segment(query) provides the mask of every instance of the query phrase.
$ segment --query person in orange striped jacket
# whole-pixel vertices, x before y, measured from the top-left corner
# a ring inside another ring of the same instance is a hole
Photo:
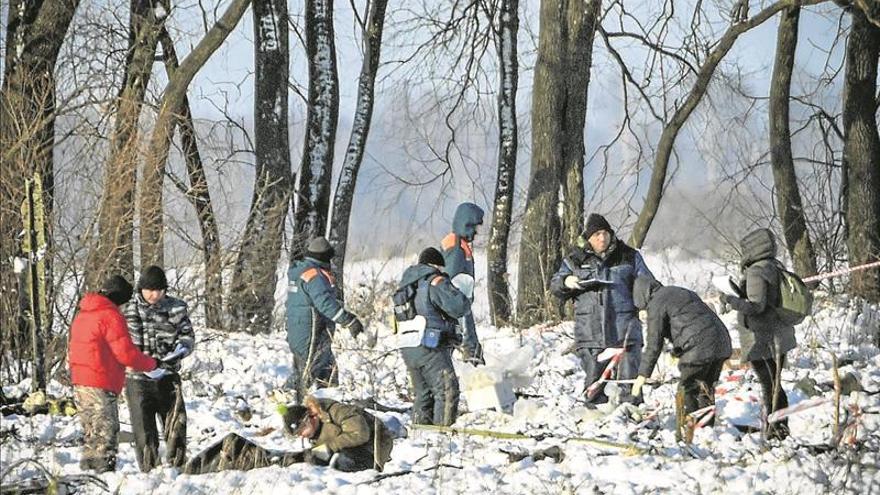
[[[332,340],[336,325],[348,329],[354,339],[363,332],[363,325],[356,315],[346,309],[337,292],[334,278],[330,272],[330,263],[335,250],[323,236],[309,241],[304,259],[294,261],[288,271],[288,295],[286,305],[287,340],[293,355],[293,369],[287,385],[295,392],[297,401],[304,399],[305,392],[314,382],[320,389],[336,383],[336,362],[331,347]]]

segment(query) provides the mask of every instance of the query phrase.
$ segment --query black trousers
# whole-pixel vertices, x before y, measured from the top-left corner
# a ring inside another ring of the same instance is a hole
[[[177,373],[156,380],[126,379],[126,399],[129,407],[138,464],[142,472],[147,472],[159,464],[159,437],[156,418],[161,422],[166,448],[166,460],[172,466],[180,468],[184,466],[186,453],[186,413],[180,377]]]
[[[750,361],[751,366],[755,372],[761,384],[763,405],[764,411],[768,415],[780,409],[788,407],[787,396],[781,385],[781,369],[785,364],[784,355],[778,362],[773,359]],[[768,426],[767,434],[768,438],[783,439],[789,435],[788,420],[784,419]]]
[[[696,365],[679,363],[680,377],[678,392],[683,397],[677,402],[681,404],[683,409],[678,414],[683,417],[695,411],[714,404],[715,400],[714,392],[715,384],[719,378],[725,359],[727,358]],[[714,426],[714,417],[706,424]]]

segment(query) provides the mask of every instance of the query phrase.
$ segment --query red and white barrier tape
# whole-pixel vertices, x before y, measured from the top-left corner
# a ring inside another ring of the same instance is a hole
[[[814,275],[809,277],[803,278],[802,280],[807,283],[828,279],[854,272],[868,269],[876,267],[880,267],[880,261],[874,262],[838,270],[826,273]]]
[[[800,402],[798,404],[777,410],[768,416],[767,421],[769,423],[773,423],[779,421],[799,412],[822,405],[830,401],[832,398],[822,397],[818,397]]]
[[[610,355],[610,361],[602,373],[599,379],[588,387],[586,392],[587,398],[592,399],[599,391],[603,387],[605,382],[609,379],[615,366],[620,362],[624,354],[625,348],[609,348],[602,352],[597,358],[598,361],[608,360]]]

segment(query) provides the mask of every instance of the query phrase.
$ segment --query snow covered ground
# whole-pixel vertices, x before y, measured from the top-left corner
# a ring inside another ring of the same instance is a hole
[[[117,472],[101,475],[111,492],[128,493],[337,493],[799,493],[880,493],[880,395],[856,392],[842,398],[841,408],[858,408],[861,414],[854,445],[822,452],[832,436],[834,409],[831,401],[791,417],[792,436],[783,442],[765,442],[759,433],[743,433],[733,425],[760,425],[760,387],[755,376],[735,363],[723,372],[718,391],[718,422],[714,428],[697,429],[692,445],[676,444],[673,433],[676,366],[664,355],[653,379],[665,383],[646,389],[646,405],[589,410],[578,400],[583,388],[583,374],[574,355],[570,353],[572,322],[539,326],[523,331],[486,324],[486,303],[477,298],[478,330],[490,359],[507,366],[526,354],[530,383],[518,389],[519,398],[510,414],[490,410],[470,411],[465,400],[456,427],[527,435],[529,439],[510,439],[409,429],[407,438],[398,439],[384,474],[411,472],[374,481],[381,474],[374,471],[347,474],[307,465],[191,476],[166,467],[144,474],[138,471],[130,438],[129,414],[124,403],[119,406],[123,432]],[[282,331],[264,337],[197,328],[198,348],[183,370],[188,419],[188,452],[192,456],[233,430],[268,448],[298,450],[303,444],[283,437],[272,391],[281,388],[290,371],[290,355]],[[840,296],[818,300],[814,315],[797,328],[800,347],[791,355],[782,379],[791,404],[809,399],[804,383],[814,383],[819,397],[832,398],[832,352],[841,360],[840,375],[851,373],[866,391],[880,391],[880,354],[867,337],[870,327],[876,327],[880,308],[857,308]],[[377,317],[370,323],[381,335],[374,350],[341,334],[335,346],[340,366],[340,386],[322,393],[343,400],[373,397],[389,407],[408,407],[407,375],[387,326]],[[4,441],[0,450],[3,471],[18,459],[34,458],[55,475],[78,474],[80,426],[77,417],[39,415],[31,417],[3,417]],[[705,291],[710,272],[723,273],[723,266],[699,261],[676,262],[675,256],[647,256],[659,280]],[[349,296],[380,307],[370,290],[397,277],[407,261],[402,258],[388,263],[364,262],[348,272],[355,288]],[[522,455],[557,445],[565,455],[561,462]],[[14,468],[3,484],[38,473],[33,464]],[[29,388],[27,382],[3,388],[7,396],[18,395]],[[737,342],[734,314],[721,315]],[[61,397],[71,392],[55,382],[48,392]],[[409,427],[408,414],[382,413],[383,420],[393,416]],[[282,306],[284,281],[279,281],[279,301]],[[96,485],[89,485],[86,493],[102,493]],[[644,420],[656,411],[656,420]]]

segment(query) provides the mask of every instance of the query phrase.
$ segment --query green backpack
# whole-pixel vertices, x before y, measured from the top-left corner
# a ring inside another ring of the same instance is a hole
[[[777,308],[777,313],[783,323],[790,325],[796,325],[802,322],[812,311],[813,295],[802,279],[795,274],[786,270],[780,266],[780,280],[779,278],[780,296],[779,305]]]

